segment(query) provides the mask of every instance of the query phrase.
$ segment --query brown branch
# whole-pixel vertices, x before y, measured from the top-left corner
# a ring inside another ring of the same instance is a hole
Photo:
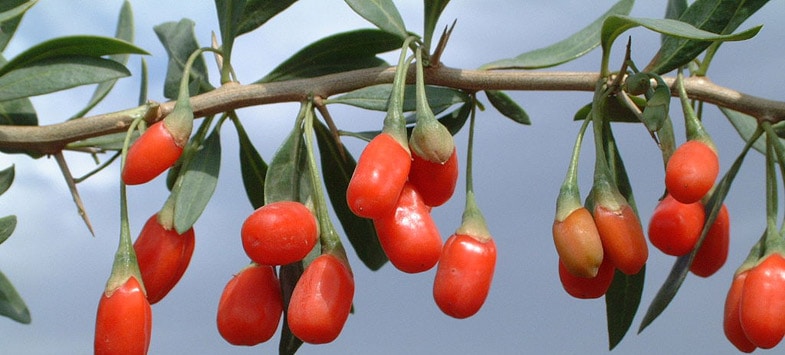
[[[276,103],[301,101],[312,95],[325,98],[371,85],[392,82],[395,68],[388,67],[358,70],[312,78],[260,84],[243,85],[231,83],[213,91],[192,97],[191,102],[196,117],[202,117],[244,107]],[[45,154],[53,154],[62,150],[68,143],[125,130],[133,119],[146,116],[149,121],[160,120],[173,110],[174,102],[167,102],[159,105],[150,104],[123,111],[98,115],[46,126],[14,126],[0,125],[0,149],[11,149],[33,151]],[[595,72],[553,72],[464,70],[446,67],[435,67],[426,73],[427,83],[470,91],[491,90],[538,91],[593,91],[600,74]],[[690,98],[738,111],[762,120],[778,121],[785,120],[785,102],[770,100],[741,93],[715,84],[706,78],[686,78],[685,87]],[[665,78],[666,82],[672,86],[674,78]]]

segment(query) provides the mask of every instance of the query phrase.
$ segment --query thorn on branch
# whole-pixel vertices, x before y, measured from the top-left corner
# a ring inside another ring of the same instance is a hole
[[[85,223],[92,236],[96,236],[95,235],[92,225],[84,207],[83,203],[76,186],[76,182],[71,173],[68,167],[62,151],[53,154],[70,190],[73,200],[75,203],[79,214]]]

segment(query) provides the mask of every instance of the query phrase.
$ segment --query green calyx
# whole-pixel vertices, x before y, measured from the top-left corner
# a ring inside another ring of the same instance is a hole
[[[555,220],[559,221],[563,221],[573,212],[583,206],[581,202],[579,188],[577,180],[578,174],[578,165],[582,141],[590,120],[585,119],[578,133],[568,169],[564,180],[560,188],[559,194],[557,198]]]
[[[311,201],[318,221],[320,246],[322,254],[331,254],[339,258],[345,265],[351,274],[351,270],[347,256],[339,235],[333,224],[328,211],[328,205],[322,185],[315,156],[314,131],[314,121],[313,102],[310,100],[305,103],[301,113],[303,113],[305,142],[307,154],[309,176],[312,186],[314,199]]]
[[[708,133],[705,129],[700,119],[696,114],[688,98],[684,84],[683,70],[679,69],[676,80],[676,84],[685,121],[687,140],[694,140],[702,142],[716,152],[716,146]]]
[[[462,235],[466,235],[474,238],[483,243],[488,241],[492,238],[483,215],[476,203],[473,191],[467,191],[466,196],[466,205],[462,217],[462,223],[456,231],[455,234]]]
[[[429,105],[425,91],[425,87],[424,72],[422,58],[422,49],[418,48],[416,54],[417,61],[416,66],[416,122],[409,143],[410,147],[414,154],[431,162],[438,163],[445,163],[450,157],[455,147],[453,136],[445,126],[438,122]]]
[[[604,130],[607,123],[605,119],[607,94],[606,89],[600,82],[595,92],[595,97],[593,101],[593,106],[588,118],[592,121],[595,144],[595,167],[592,191],[594,206],[602,206],[607,209],[614,211],[618,211],[626,205],[627,201],[618,189],[613,179],[607,157],[607,147]]]
[[[406,121],[403,115],[404,93],[409,65],[413,59],[412,57],[406,57],[411,43],[417,37],[409,37],[404,40],[396,71],[390,96],[388,102],[387,114],[383,123],[383,132],[390,135],[409,153],[409,147],[406,126]]]
[[[120,288],[131,276],[135,277],[146,294],[145,287],[141,275],[136,255],[131,238],[130,225],[128,215],[126,185],[121,178],[120,185],[120,215],[121,219],[120,223],[121,227],[119,244],[114,259],[111,274],[105,287],[105,293],[108,297],[116,290]],[[128,148],[132,134],[142,119],[136,119],[129,127],[121,153],[121,166],[124,166]]]

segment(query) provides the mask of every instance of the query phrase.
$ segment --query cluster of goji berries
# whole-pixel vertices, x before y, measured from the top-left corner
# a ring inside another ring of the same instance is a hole
[[[775,347],[785,337],[785,256],[780,252],[772,252],[764,256],[755,263],[745,264],[736,272],[725,302],[723,327],[726,336],[733,345],[743,352],[749,353],[757,348],[768,349]]]
[[[675,151],[668,161],[665,173],[666,196],[660,201],[654,210],[649,223],[649,239],[654,246],[667,255],[682,256],[692,252],[700,238],[706,219],[706,201],[719,172],[719,161],[715,150],[710,141],[688,140]],[[718,271],[727,259],[729,244],[729,216],[726,205],[722,205],[720,210],[705,236],[693,260],[690,271],[701,277],[707,277]]]
[[[632,207],[621,193],[611,177],[604,151],[606,145],[601,140],[603,136],[600,127],[604,124],[598,120],[594,122],[597,147],[597,160],[593,187],[585,206],[580,199],[577,182],[577,166],[581,142],[586,128],[590,122],[588,118],[582,127],[577,139],[568,171],[557,199],[557,209],[552,228],[553,239],[559,258],[558,268],[560,280],[566,292],[574,297],[585,299],[602,297],[610,287],[616,270],[628,275],[637,274],[644,266],[648,258],[648,249],[640,222]]]
[[[288,201],[279,201],[269,203],[255,210],[244,222],[241,230],[242,246],[253,263],[242,270],[229,281],[224,290],[218,305],[217,324],[220,334],[230,343],[236,345],[255,345],[269,340],[277,328],[284,310],[281,288],[274,267],[303,261],[319,241],[319,225],[317,219],[308,207],[300,202]],[[295,286],[285,312],[288,326],[292,333],[305,342],[316,344],[331,342],[339,335],[348,317],[351,308],[354,291],[354,280],[346,261],[331,253],[323,253],[308,264]]]

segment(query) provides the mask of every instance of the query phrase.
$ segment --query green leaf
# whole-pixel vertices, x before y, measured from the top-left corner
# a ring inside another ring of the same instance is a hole
[[[371,270],[377,270],[386,263],[388,259],[379,242],[372,220],[356,216],[349,208],[346,198],[346,191],[355,167],[356,162],[343,145],[339,145],[329,129],[320,122],[314,120],[314,126],[320,154],[322,173],[330,201],[346,235],[360,260]]]
[[[611,122],[632,123],[640,123],[641,121],[638,116],[625,105],[620,102],[618,98],[615,100],[607,100],[605,107],[607,116]],[[579,121],[585,119],[592,109],[592,103],[589,103],[578,110],[574,116],[574,121]],[[634,96],[629,96],[639,109],[643,110],[646,105],[646,100],[640,97]]]
[[[670,19],[679,19],[684,12],[688,7],[687,0],[668,0],[668,4],[666,9],[665,18]]]
[[[0,272],[0,315],[4,316],[23,324],[29,324],[31,321],[30,313],[24,301],[13,286],[4,273]]]
[[[245,7],[243,11],[239,22],[236,27],[236,31],[235,36],[239,36],[245,33],[252,31],[261,26],[273,17],[286,9],[298,0],[247,0]]]
[[[133,14],[130,2],[126,0],[123,4],[119,15],[115,38],[131,43],[133,42],[134,34]],[[117,80],[110,80],[101,83],[97,86],[91,98],[84,108],[72,116],[71,119],[75,118],[82,117],[105,98],[114,86]],[[118,62],[124,65],[127,64],[130,55],[123,53],[110,55],[109,58]]]
[[[239,23],[244,14],[244,10],[246,6],[246,0],[215,0],[215,4],[217,13],[221,36],[221,47],[224,57],[224,61],[228,61],[231,55],[233,44]]]
[[[120,151],[123,147],[127,132],[120,132],[99,136],[89,138],[71,143],[66,146],[70,149],[85,148],[93,148],[105,151]],[[132,144],[140,135],[140,131],[136,130],[132,133],[131,142]]]
[[[402,40],[408,36],[408,32],[405,27],[403,20],[398,10],[392,0],[345,0],[346,3],[358,14],[385,32],[398,36]]]
[[[629,29],[636,27],[641,26],[656,32],[680,38],[705,41],[739,41],[748,39],[754,37],[760,30],[763,26],[757,26],[739,33],[723,35],[705,31],[697,28],[687,23],[670,19],[658,19],[640,18],[618,15],[612,15],[607,18],[603,24],[601,35],[601,42],[604,53],[608,53],[613,42],[619,35]]]
[[[285,61],[258,82],[270,82],[301,78],[307,78],[346,71],[380,66],[387,64],[375,55],[401,48],[403,41],[398,37],[383,31],[368,29],[340,33],[320,40],[304,48]]]
[[[645,265],[638,274],[632,275],[626,275],[616,269],[615,275],[610,287],[605,296],[607,322],[609,341],[609,349],[612,349],[619,344],[629,329],[631,325],[641,300],[645,276]]]
[[[0,171],[0,195],[6,192],[10,187],[15,177],[15,167],[16,166],[12,165],[7,168]]]
[[[629,15],[635,0],[620,0],[599,18],[586,27],[569,37],[552,45],[521,54],[514,58],[504,59],[482,65],[480,69],[486,70],[495,69],[534,69],[551,67],[562,64],[581,57],[600,45],[600,35],[604,20],[612,15]]]
[[[648,100],[643,112],[643,122],[649,131],[656,132],[664,125],[665,121],[668,116],[670,100],[670,88],[664,84],[664,81],[659,77],[657,78],[660,83],[654,90],[653,95]]]
[[[521,107],[504,92],[495,90],[485,90],[486,95],[491,104],[503,115],[520,124],[529,125],[531,124],[530,118],[523,108]]]
[[[154,27],[154,30],[166,50],[169,59],[164,89],[164,96],[169,99],[176,99],[178,92],[186,61],[190,55],[200,47],[196,39],[194,29],[195,23],[189,19],[183,19],[178,22],[168,22]],[[192,96],[209,91],[213,89],[209,82],[208,73],[205,62],[204,57],[202,56],[195,60],[191,69],[189,81],[191,89],[190,93]]]
[[[23,16],[31,7],[37,3],[37,0],[4,0],[0,5],[0,52],[4,51],[14,34]]]
[[[425,49],[430,50],[431,43],[436,24],[437,24],[442,12],[449,2],[449,0],[424,0],[424,39]]]
[[[15,215],[11,215],[0,218],[0,244],[9,238],[14,231],[16,227],[17,223],[17,219]]]
[[[719,107],[720,110],[726,117],[733,126],[744,141],[747,142],[752,138],[758,126],[757,120],[753,117],[736,111],[721,107]],[[751,146],[757,151],[765,155],[766,147],[766,142],[764,137],[761,137]],[[775,128],[784,126],[782,123],[778,123]]]
[[[345,104],[365,109],[386,112],[392,88],[392,84],[379,84],[366,87],[332,98],[325,100],[325,104]],[[450,88],[430,86],[425,87],[429,105],[434,112],[440,112],[455,104],[469,102],[469,96],[462,91]],[[403,112],[410,112],[416,110],[415,99],[415,85],[407,85],[404,91],[404,97]]]
[[[242,179],[247,196],[253,208],[256,209],[264,205],[265,200],[264,195],[265,178],[269,168],[251,141],[241,123],[237,120],[233,120],[238,134],[240,162]]]
[[[45,94],[88,84],[93,84],[128,76],[131,74],[123,65],[112,60],[86,56],[63,56],[55,58],[39,61],[32,65],[19,68],[0,76],[0,101],[10,100]]]
[[[196,152],[179,179],[176,188],[174,223],[175,229],[181,234],[191,228],[205,209],[214,192],[218,179],[220,167],[221,150],[219,130],[217,126],[213,131],[204,141],[200,149]]]
[[[57,60],[62,58],[85,57],[99,58],[103,56],[117,54],[150,54],[142,49],[126,41],[114,38],[97,36],[69,36],[49,40],[32,47],[21,53],[0,67],[0,76],[4,75],[14,70],[33,66],[45,61]]]
[[[279,277],[283,301],[283,307],[284,315],[281,330],[281,334],[279,342],[279,355],[294,355],[304,342],[295,336],[291,331],[289,327],[286,315],[293,290],[304,270],[303,262],[297,262],[280,266]]]
[[[696,0],[677,18],[681,21],[692,25],[699,29],[713,33],[726,34],[733,32],[743,22],[769,1],[767,0],[751,0],[747,1],[731,0]],[[660,74],[668,72],[688,63],[707,48],[712,42],[690,40],[664,35],[661,48],[644,71],[653,72]]]
[[[36,112],[29,98],[24,98],[4,101],[0,101],[0,125],[14,125],[33,126],[38,125],[38,120]],[[2,152],[11,154],[14,153],[22,153],[27,154],[33,158],[38,158],[42,156],[42,153],[13,149],[0,149]],[[2,59],[0,56],[0,62]]]
[[[265,204],[278,201],[307,201],[311,194],[311,185],[310,178],[308,174],[308,163],[306,147],[301,125],[298,124],[291,132],[285,141],[275,154],[267,169],[267,173],[265,177],[264,194]]]

